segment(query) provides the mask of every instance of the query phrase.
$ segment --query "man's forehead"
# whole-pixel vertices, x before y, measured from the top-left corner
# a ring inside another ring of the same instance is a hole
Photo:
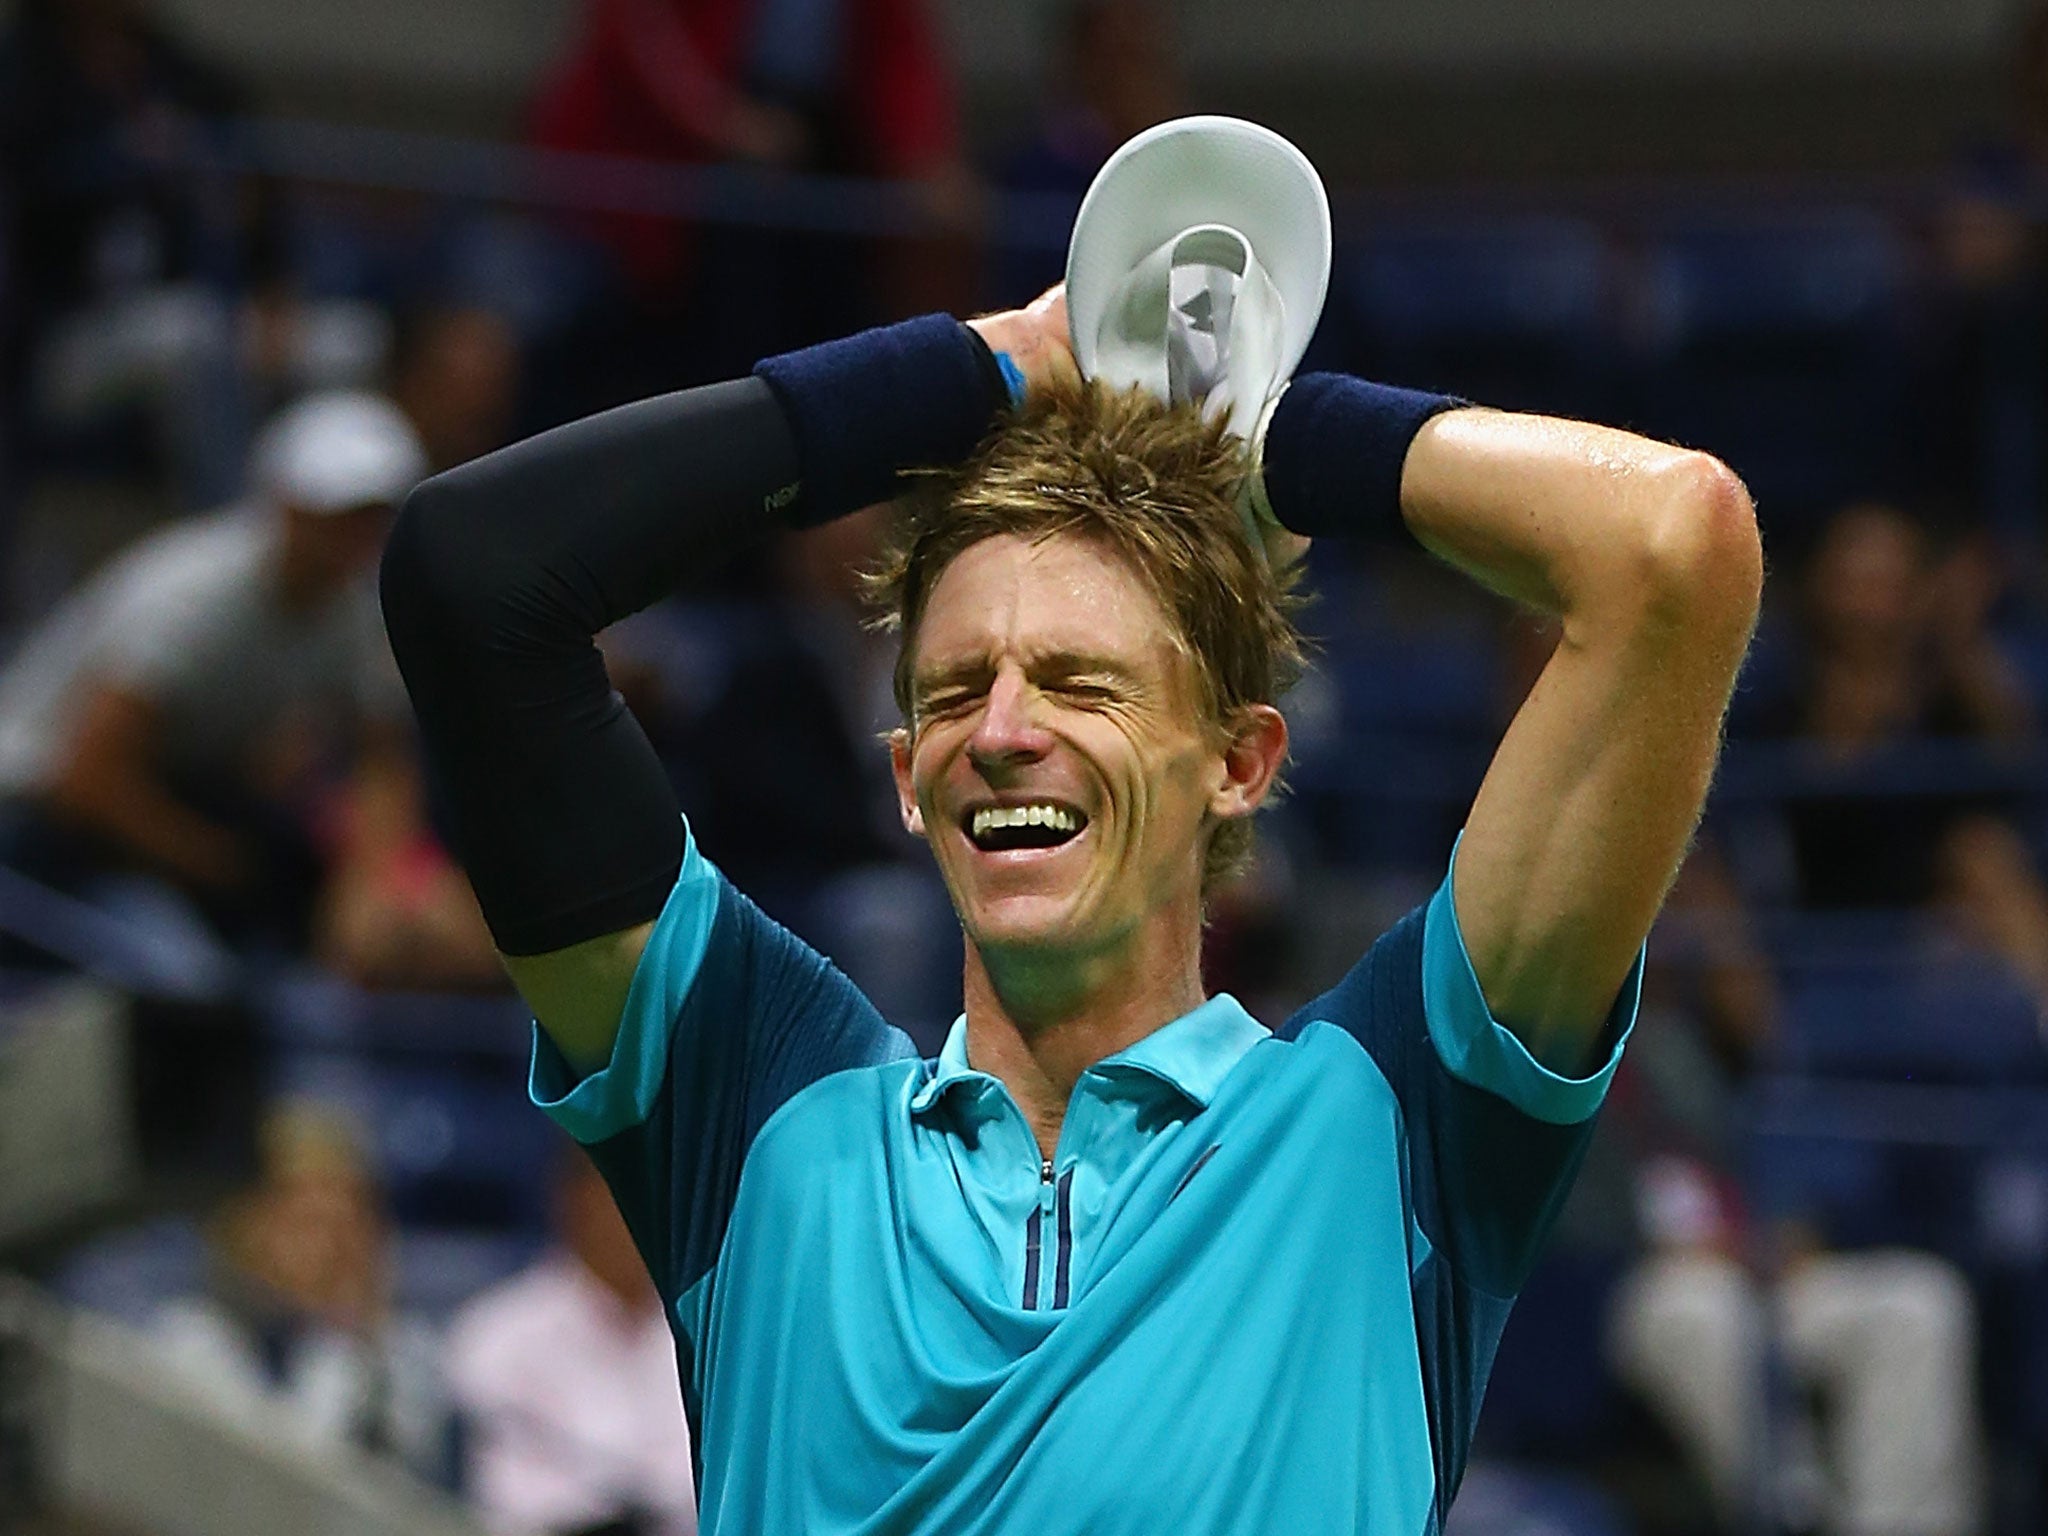
[[[1094,540],[1057,534],[1034,540],[1003,534],[979,541],[957,555],[935,583],[918,626],[916,673],[1003,650],[1030,659],[1089,657],[1129,662],[1177,651],[1175,627],[1160,601],[1125,560]]]

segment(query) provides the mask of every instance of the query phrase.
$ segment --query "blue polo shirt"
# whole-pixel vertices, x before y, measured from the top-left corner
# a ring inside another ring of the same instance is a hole
[[[935,1060],[921,1060],[845,977],[753,906],[691,846],[635,976],[610,1064],[580,1081],[537,1034],[532,1096],[588,1148],[609,1182],[667,1303],[678,1346],[706,1536],[924,1532],[963,1536],[1435,1533],[1461,1475],[1485,1379],[1510,1304],[1577,1167],[1635,1009],[1641,962],[1614,1006],[1597,1071],[1578,1079],[1550,1073],[1489,1015],[1457,927],[1449,885],[1382,936],[1341,983],[1273,1031],[1220,995],[1082,1074],[1049,1163],[1003,1083],[969,1064],[963,1020]]]

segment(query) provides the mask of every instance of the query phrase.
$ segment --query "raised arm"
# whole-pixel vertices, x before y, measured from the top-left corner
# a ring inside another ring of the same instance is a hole
[[[817,523],[891,494],[898,469],[965,456],[991,421],[1005,386],[991,354],[951,318],[935,315],[765,362],[755,378],[660,397],[576,422],[433,478],[408,499],[385,555],[381,582],[388,632],[421,725],[428,766],[448,808],[450,837],[515,982],[570,1065],[586,1073],[607,1062],[638,959],[681,869],[685,834],[662,765],[609,683],[593,637],[608,624],[661,598],[689,572],[780,525]]]
[[[1493,1013],[1520,1033],[1538,1058],[1559,1071],[1577,1069],[1654,919],[1684,856],[1710,784],[1725,709],[1756,618],[1764,565],[1753,512],[1742,483],[1718,460],[1602,427],[1484,410],[1439,415],[1418,437],[1403,468],[1402,515],[1424,546],[1505,595],[1559,617],[1562,637],[1495,754],[1466,824],[1453,893],[1467,948]]]
[[[1330,468],[1355,463],[1362,477],[1398,475],[1399,514],[1423,545],[1493,589],[1561,620],[1561,641],[1503,739],[1472,809],[1457,858],[1453,895],[1459,926],[1489,1008],[1547,1066],[1567,1074],[1580,1068],[1681,863],[1711,781],[1725,708],[1756,617],[1764,566],[1751,504],[1737,476],[1712,457],[1594,425],[1477,409],[1412,408],[1406,436],[1352,429],[1347,440],[1381,447],[1381,463],[1360,463],[1344,438],[1346,414],[1372,415],[1369,387],[1318,384],[1283,398],[1268,439],[1268,482],[1275,512],[1335,495]]]

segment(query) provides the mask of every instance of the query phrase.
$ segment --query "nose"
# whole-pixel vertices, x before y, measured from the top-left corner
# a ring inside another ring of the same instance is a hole
[[[1051,737],[1038,718],[1043,704],[1039,694],[1014,665],[1006,664],[999,670],[989,692],[988,699],[966,747],[971,763],[986,776],[1006,768],[1039,760],[1050,749]]]

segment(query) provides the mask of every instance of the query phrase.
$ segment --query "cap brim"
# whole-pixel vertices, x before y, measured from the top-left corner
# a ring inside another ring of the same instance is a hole
[[[1195,225],[1225,224],[1245,236],[1274,285],[1285,311],[1279,353],[1287,376],[1299,364],[1320,317],[1331,271],[1332,233],[1327,195],[1313,165],[1294,144],[1262,125],[1224,116],[1204,115],[1171,120],[1137,135],[1118,149],[1094,179],[1082,203],[1070,240],[1065,290],[1073,354],[1083,377],[1094,377],[1098,335],[1114,295],[1127,272],[1164,242]]]

